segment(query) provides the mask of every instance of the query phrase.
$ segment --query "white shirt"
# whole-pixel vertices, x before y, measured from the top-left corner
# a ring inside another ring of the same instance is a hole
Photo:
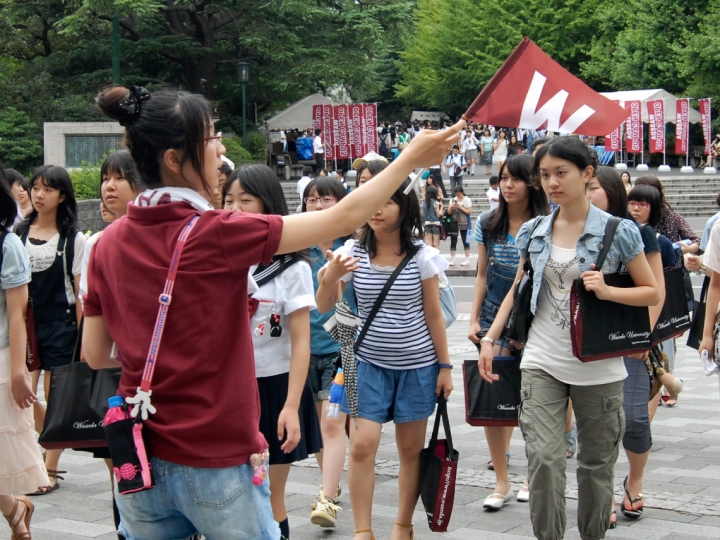
[[[25,245],[30,261],[31,272],[41,272],[46,270],[51,267],[55,260],[57,254],[58,244],[60,237],[58,232],[52,238],[43,244],[39,245],[35,245],[31,243],[28,236]],[[73,276],[76,277],[81,274],[86,239],[82,233],[78,232],[75,237],[74,252],[74,257],[72,267]],[[69,305],[74,305],[76,301],[75,296],[75,292],[66,271],[66,262],[63,260],[63,272],[65,279],[65,283],[66,295]]]
[[[314,154],[323,154],[324,152],[324,148],[321,137],[318,135],[313,138],[313,150]]]
[[[478,142],[474,136],[474,134],[469,134],[471,135],[466,136],[463,142],[462,148],[463,152],[467,152],[469,150],[477,150],[477,144]]]
[[[260,302],[250,322],[252,334],[256,371],[256,377],[268,377],[289,372],[292,352],[288,315],[302,308],[316,309],[315,294],[310,266],[306,261],[298,261],[287,268],[271,281],[263,285],[252,297]],[[272,338],[270,317],[275,313],[280,316],[281,336]],[[250,269],[251,274],[255,270],[255,266]]]
[[[84,310],[84,297],[88,291],[88,287],[87,272],[89,264],[89,260],[92,249],[102,235],[102,231],[101,231],[94,234],[86,241],[81,262],[81,272],[79,284],[79,298]]]
[[[305,189],[312,179],[308,176],[304,176],[298,181],[297,188],[297,192],[302,200],[304,193]]]
[[[544,371],[565,384],[584,386],[604,384],[625,380],[627,374],[622,357],[583,363],[573,355],[570,331],[570,293],[573,280],[581,277],[575,249],[566,249],[552,245],[550,257],[544,271],[541,291],[538,298],[537,310],[530,329],[520,368],[524,370],[532,369]]]
[[[486,194],[490,205],[490,211],[494,210],[499,207],[499,200],[500,192],[499,188],[492,189],[492,187],[487,190]]]

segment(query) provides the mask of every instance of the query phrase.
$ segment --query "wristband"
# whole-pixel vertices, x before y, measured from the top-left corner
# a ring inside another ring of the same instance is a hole
[[[453,369],[453,367],[454,367],[452,363],[445,364],[439,363],[438,366],[441,369]]]

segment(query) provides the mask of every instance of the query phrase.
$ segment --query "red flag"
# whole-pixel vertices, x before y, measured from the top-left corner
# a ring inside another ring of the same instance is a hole
[[[376,104],[363,104],[363,124],[365,133],[364,134],[364,149],[365,153],[373,152],[378,153],[377,134],[377,113]]]
[[[471,121],[496,125],[535,129],[545,127],[549,130],[593,136],[602,136],[611,132],[626,119],[627,112],[616,103],[596,92],[553,60],[526,36],[512,53],[469,108],[465,115]]]
[[[322,129],[322,105],[313,105],[312,111],[313,119],[313,127],[312,125],[313,133],[313,137],[315,129]]]
[[[707,99],[699,99],[699,107],[701,116],[703,131],[705,145],[704,152],[705,155],[709,155],[711,151],[712,136],[711,131],[711,101],[708,97]]]
[[[626,109],[629,111],[629,115],[626,121],[626,152],[641,153],[643,146],[643,134],[642,113],[641,111],[642,101],[630,101],[626,103]]]
[[[334,114],[336,139],[337,159],[349,159],[351,156],[349,124],[348,119],[348,105],[336,105],[334,108]]]
[[[664,153],[665,149],[665,128],[664,105],[664,99],[647,101],[648,118],[650,137],[649,149],[650,153]]]
[[[322,106],[322,120],[323,140],[325,144],[325,160],[333,160],[336,158],[335,153],[335,146],[333,124],[333,106],[328,104]]]
[[[689,148],[688,143],[689,119],[689,99],[685,98],[676,100],[676,135],[675,150],[676,154],[686,154]]]
[[[363,108],[361,104],[352,104],[349,106],[350,114],[350,136],[352,151],[352,158],[359,158],[364,156],[363,147],[363,133],[362,122]]]

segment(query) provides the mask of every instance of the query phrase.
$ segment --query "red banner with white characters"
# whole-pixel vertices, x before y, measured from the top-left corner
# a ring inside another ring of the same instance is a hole
[[[647,106],[649,130],[649,149],[650,153],[664,153],[665,149],[665,127],[664,104],[664,99],[647,101]]]
[[[630,101],[625,103],[625,107],[629,114],[626,124],[626,152],[639,153],[643,150],[643,134],[642,113],[641,109],[642,105],[642,101]]]
[[[365,155],[363,151],[363,124],[362,120],[363,114],[363,108],[362,104],[351,104],[349,107],[350,133],[350,141],[352,158],[354,159],[359,158]]]
[[[323,132],[322,137],[325,144],[325,160],[332,160],[336,159],[333,123],[333,106],[328,104],[322,106],[322,124],[321,128]]]
[[[348,105],[336,105],[334,108],[334,117],[335,133],[336,137],[335,141],[335,146],[337,155],[337,159],[349,159],[351,155],[350,133],[349,126],[349,110]]]
[[[364,152],[366,153],[373,152],[378,153],[377,130],[377,104],[363,104],[363,125],[365,133],[364,140]]]
[[[676,100],[676,131],[675,152],[678,154],[686,154],[689,149],[689,99],[685,98]]]
[[[313,125],[312,123],[313,136],[314,138],[314,133],[316,129],[322,129],[322,120],[323,110],[322,112],[323,105],[313,105],[312,112],[312,117]]]
[[[711,101],[708,97],[707,99],[699,99],[699,106],[702,123],[705,147],[704,148],[704,155],[710,155],[712,139],[711,128]]]
[[[604,140],[605,146],[605,150],[608,152],[614,152],[621,151],[622,147],[621,133],[622,127],[622,122],[609,134],[605,136]]]

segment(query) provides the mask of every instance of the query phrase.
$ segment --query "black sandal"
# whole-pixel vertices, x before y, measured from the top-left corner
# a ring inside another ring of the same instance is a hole
[[[639,502],[642,503],[644,498],[642,493],[639,493],[637,498],[633,499],[627,487],[628,477],[626,477],[623,484],[625,494],[627,498],[630,503],[630,507],[626,507],[623,499],[621,507],[621,511],[624,516],[629,519],[633,520],[638,519],[641,515],[643,511],[643,506],[633,509],[633,505]]]
[[[51,493],[59,489],[60,487],[58,480],[64,480],[64,478],[60,475],[68,471],[60,471],[47,469],[47,473],[49,478],[55,478],[55,482],[54,485],[42,486],[39,487],[36,492],[28,493],[27,496],[40,496]]]

